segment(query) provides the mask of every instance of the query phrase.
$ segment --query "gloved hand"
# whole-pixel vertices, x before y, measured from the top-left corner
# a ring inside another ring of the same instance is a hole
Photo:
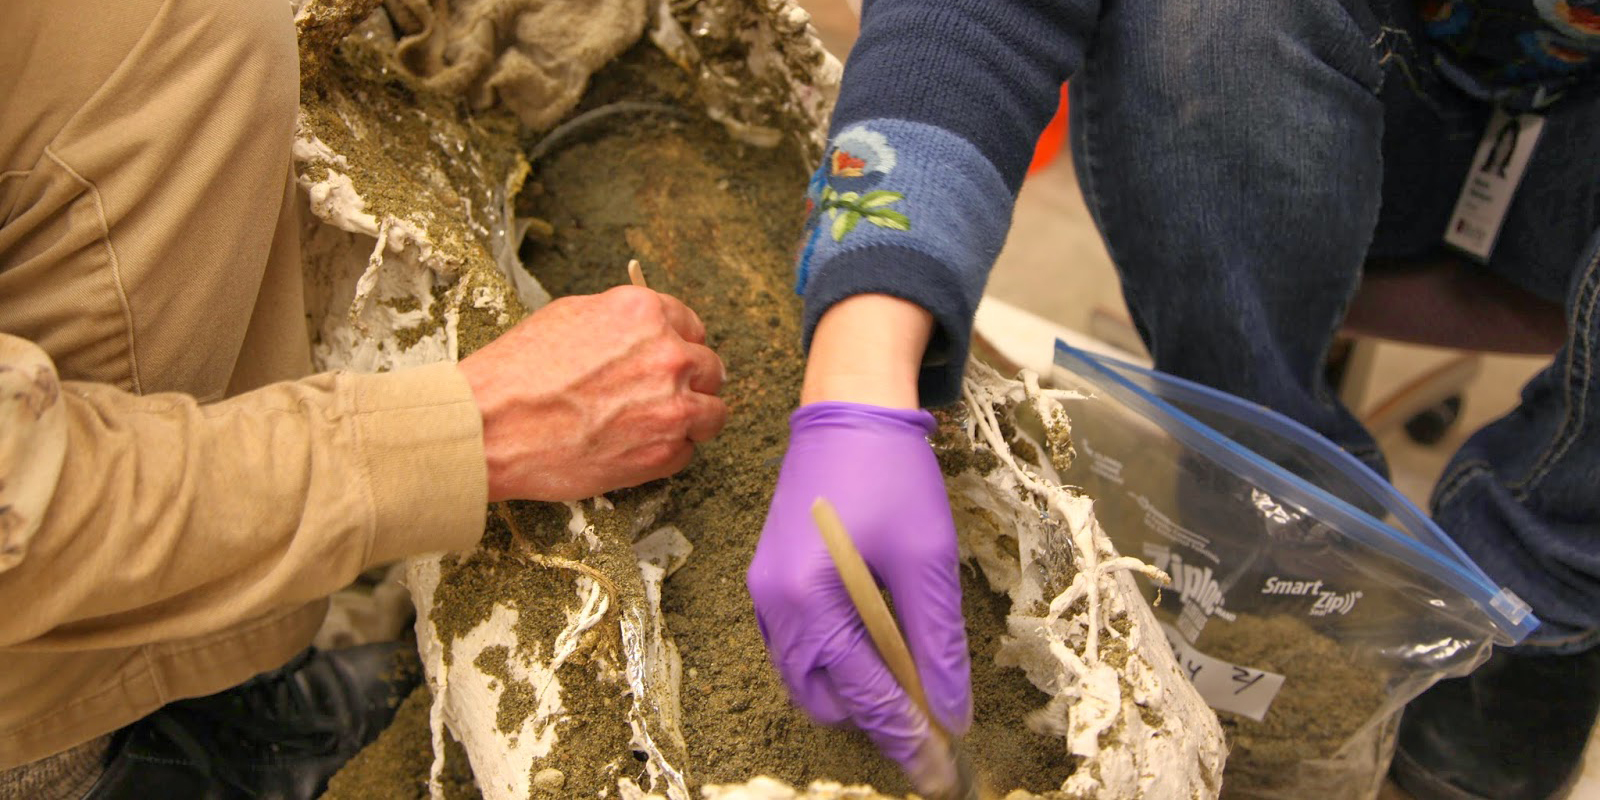
[[[955,530],[939,465],[927,439],[937,425],[929,413],[842,402],[820,402],[801,407],[790,418],[791,437],[767,520],[746,580],[771,658],[797,704],[823,725],[853,724],[868,734],[883,753],[903,766],[919,788],[950,783],[948,757],[930,748],[930,726],[880,659],[832,563],[810,512],[818,496],[830,500],[874,576],[888,589],[935,717],[951,734],[961,735],[971,723],[969,663],[962,615]]]

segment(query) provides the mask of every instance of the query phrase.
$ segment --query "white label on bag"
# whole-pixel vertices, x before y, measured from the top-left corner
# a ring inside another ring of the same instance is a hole
[[[1516,189],[1527,166],[1542,131],[1544,116],[1536,114],[1509,115],[1496,108],[1479,146],[1444,235],[1445,242],[1482,261],[1488,260]]]
[[[1286,679],[1282,675],[1237,665],[1210,656],[1197,650],[1180,636],[1170,625],[1162,624],[1179,665],[1209,706],[1216,710],[1232,712],[1261,722]]]

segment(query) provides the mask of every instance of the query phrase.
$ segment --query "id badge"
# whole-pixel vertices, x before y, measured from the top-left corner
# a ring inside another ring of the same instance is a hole
[[[1540,114],[1511,115],[1496,107],[1478,148],[1444,235],[1445,242],[1481,262],[1488,261],[1515,192],[1535,149],[1545,121]]]

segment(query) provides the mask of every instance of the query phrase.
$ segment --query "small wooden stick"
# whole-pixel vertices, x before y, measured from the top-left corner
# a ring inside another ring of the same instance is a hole
[[[892,674],[918,708],[935,728],[939,727],[929,710],[924,688],[905,640],[871,573],[831,503],[820,497],[812,505],[812,514],[831,558],[858,613],[861,617],[872,642]]]
[[[630,259],[627,267],[630,281],[632,285],[643,288],[648,288],[648,285],[644,277],[640,263],[637,259]]]
[[[954,763],[958,785],[950,788],[950,794],[941,796],[963,800],[987,800],[992,795],[981,784],[964,752],[931,712],[921,680],[900,628],[879,591],[876,582],[833,506],[824,498],[818,497],[812,507],[812,514],[834,565],[877,651],[896,680],[928,721],[941,750],[948,753]]]

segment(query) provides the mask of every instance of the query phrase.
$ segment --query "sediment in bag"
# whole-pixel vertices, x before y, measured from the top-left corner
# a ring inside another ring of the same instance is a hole
[[[1069,405],[1084,458],[1071,468],[1070,477],[1099,496],[1098,508],[1120,546],[1171,572],[1175,584],[1155,598],[1157,614],[1184,669],[1223,721],[1232,749],[1224,777],[1224,797],[1285,800],[1309,797],[1361,800],[1377,797],[1393,751],[1402,707],[1435,681],[1467,674],[1496,646],[1513,644],[1539,624],[1513,595],[1496,587],[1429,519],[1380,477],[1347,453],[1298,423],[1252,403],[1172,376],[1058,344],[1054,381],[1090,397]]]
[[[1285,676],[1285,682],[1261,722],[1227,711],[1217,713],[1231,749],[1224,776],[1224,797],[1289,797],[1314,785],[1327,798],[1368,796],[1381,780],[1388,751],[1380,742],[1394,732],[1381,713],[1388,701],[1387,675],[1377,664],[1363,663],[1359,657],[1292,615],[1267,617],[1242,614],[1232,624],[1207,627],[1198,644],[1208,655]],[[1369,764],[1370,787],[1348,779],[1350,773],[1364,774],[1346,763],[1342,771],[1323,768],[1330,780],[1318,782],[1319,767],[1337,759]]]

